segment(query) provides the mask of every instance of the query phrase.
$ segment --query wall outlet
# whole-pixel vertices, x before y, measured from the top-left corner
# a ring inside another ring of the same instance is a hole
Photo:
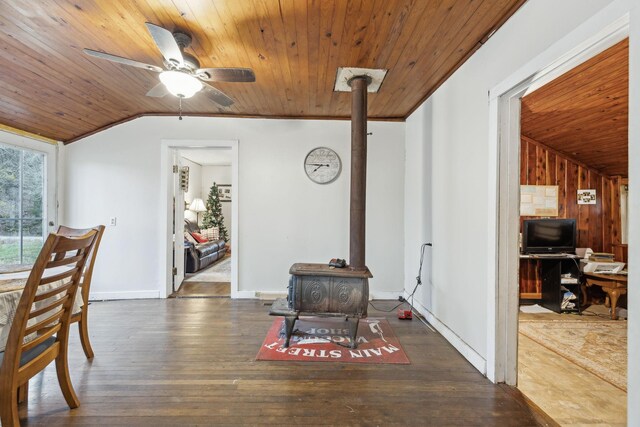
[[[110,221],[109,222],[110,226],[116,226],[117,224],[117,217],[110,217]]]

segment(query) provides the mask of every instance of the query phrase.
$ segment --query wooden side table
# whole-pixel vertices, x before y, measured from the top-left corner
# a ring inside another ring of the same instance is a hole
[[[617,303],[620,296],[627,293],[627,275],[613,274],[583,273],[585,278],[586,286],[599,286],[606,292],[608,297],[604,305],[611,308],[611,319],[616,321],[618,317],[616,311]]]

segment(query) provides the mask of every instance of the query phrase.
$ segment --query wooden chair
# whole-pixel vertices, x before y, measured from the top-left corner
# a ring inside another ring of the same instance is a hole
[[[80,290],[83,300],[82,310],[78,313],[73,313],[71,319],[71,323],[78,323],[81,344],[87,359],[91,360],[95,356],[90,343],[88,331],[88,317],[89,295],[92,276],[94,266],[101,239],[105,229],[104,224],[87,229],[76,229],[64,226],[59,226],[57,234],[64,236],[71,237],[81,236],[92,230],[97,231],[96,241],[87,261],[80,284]]]
[[[29,379],[41,371],[50,363],[55,360],[58,381],[64,397],[70,408],[75,408],[80,405],[70,380],[67,355],[69,326],[74,299],[78,290],[81,275],[89,254],[96,240],[97,232],[92,231],[82,237],[70,238],[54,234],[49,235],[31,271],[14,316],[4,353],[0,353],[0,418],[3,427],[19,427],[18,402],[19,388],[21,393],[26,389]],[[45,278],[45,271],[53,268],[68,266],[63,272],[50,272]],[[53,283],[53,288],[49,289],[40,287]],[[66,281],[56,286],[61,279]]]

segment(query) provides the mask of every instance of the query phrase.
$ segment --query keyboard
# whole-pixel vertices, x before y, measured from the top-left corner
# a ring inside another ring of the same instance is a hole
[[[538,258],[553,258],[564,257],[568,257],[568,254],[560,253],[562,254],[552,254],[542,253],[540,254],[531,254],[531,256]]]

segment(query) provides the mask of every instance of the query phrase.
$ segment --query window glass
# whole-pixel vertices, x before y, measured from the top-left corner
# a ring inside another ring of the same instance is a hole
[[[0,264],[33,263],[37,256],[43,244],[44,232],[44,225],[45,154],[4,145],[0,145]]]

